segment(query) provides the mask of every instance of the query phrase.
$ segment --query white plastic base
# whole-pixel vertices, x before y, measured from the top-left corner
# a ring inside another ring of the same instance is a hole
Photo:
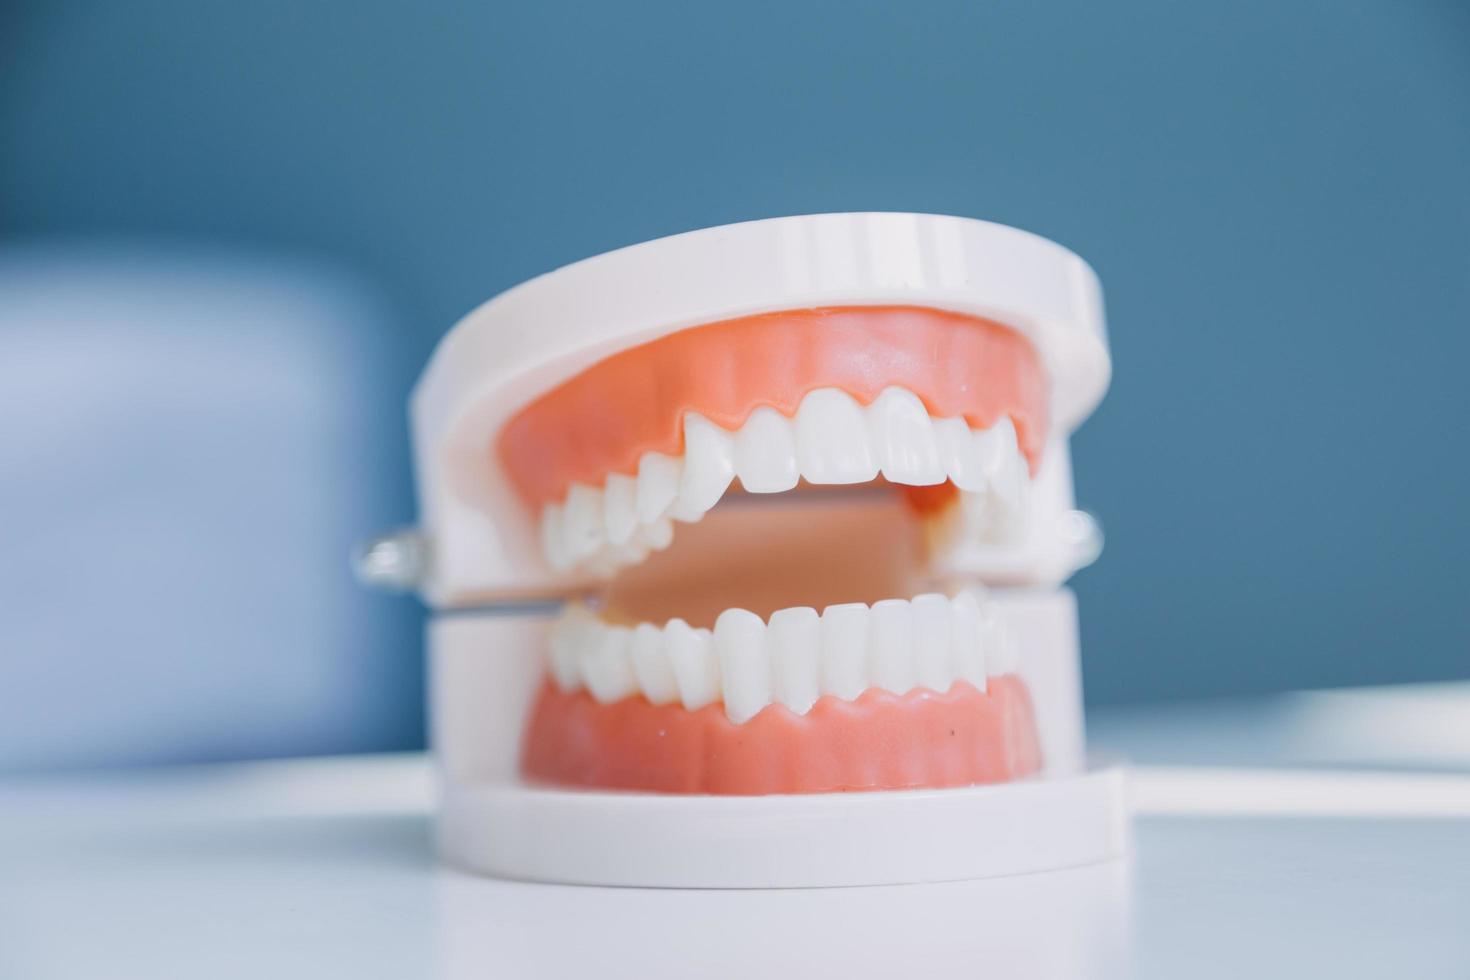
[[[1073,776],[960,789],[754,797],[717,797],[566,791],[518,785],[473,785],[445,779],[438,835],[441,855],[464,869],[511,878],[581,884],[656,887],[777,888],[894,884],[983,878],[1079,866],[1123,855],[1129,843],[1122,770],[1110,767]]]
[[[437,839],[444,859],[466,869],[512,878],[573,883],[665,887],[804,887],[956,880],[1047,870],[1106,860],[1126,851],[1128,826],[1121,774],[1115,769],[1088,770],[1082,760],[1082,713],[1074,599],[1068,590],[994,592],[1023,652],[1019,668],[1035,706],[1044,763],[1043,773],[1021,782],[957,789],[754,797],[715,797],[565,790],[526,786],[518,777],[519,744],[528,706],[543,675],[544,620],[473,615],[441,616],[430,625],[432,719],[442,797]]]

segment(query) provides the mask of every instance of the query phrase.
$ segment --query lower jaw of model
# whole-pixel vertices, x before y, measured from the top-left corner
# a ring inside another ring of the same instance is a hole
[[[523,776],[548,784],[677,793],[774,794],[959,786],[1013,780],[1038,772],[1042,765],[1034,706],[1017,670],[1026,656],[982,584],[938,573],[935,556],[950,550],[1000,548],[1027,535],[1033,476],[1044,460],[1046,383],[1033,348],[1009,329],[973,318],[915,308],[796,311],[696,327],[603,360],[527,406],[505,426],[497,449],[507,473],[539,520],[544,561],[554,570],[592,572],[605,583],[596,594],[570,604],[550,630],[546,673],[521,744]]]

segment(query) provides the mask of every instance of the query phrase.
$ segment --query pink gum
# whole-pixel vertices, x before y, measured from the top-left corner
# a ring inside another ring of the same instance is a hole
[[[865,405],[891,384],[905,387],[917,394],[934,417],[964,417],[973,427],[987,427],[1006,414],[1015,422],[1021,449],[1035,470],[1047,429],[1047,384],[1039,356],[1026,338],[1001,325],[967,315],[915,307],[852,307],[761,314],[687,329],[608,357],[527,405],[505,425],[498,442],[499,457],[521,497],[534,508],[563,498],[573,481],[599,487],[609,473],[634,474],[643,452],[683,453],[682,417],[695,411],[728,430],[737,429],[756,406],[769,405],[790,418],[807,392],[819,387],[840,387]]]
[[[872,688],[853,702],[824,696],[803,716],[774,703],[743,724],[732,724],[718,702],[690,712],[678,704],[655,706],[639,695],[602,705],[585,692],[564,692],[548,680],[539,694],[523,743],[522,772],[528,779],[561,785],[690,794],[755,795],[959,786],[1006,781],[1035,773],[1042,766],[1033,710],[1027,687],[1015,674],[990,679],[985,693],[962,681],[943,694],[920,688],[902,696]]]

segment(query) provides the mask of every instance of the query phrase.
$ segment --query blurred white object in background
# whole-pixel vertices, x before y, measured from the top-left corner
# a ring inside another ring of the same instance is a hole
[[[403,420],[395,413],[409,384],[394,358],[386,309],[372,291],[334,267],[215,252],[45,247],[0,249],[0,704],[0,770],[350,751],[415,744],[421,725],[415,610],[359,591],[344,563],[351,541],[408,513]]]

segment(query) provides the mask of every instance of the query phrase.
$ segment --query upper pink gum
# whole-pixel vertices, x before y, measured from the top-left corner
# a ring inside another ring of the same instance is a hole
[[[683,452],[682,418],[692,410],[730,431],[738,428],[753,409],[765,405],[793,417],[804,394],[818,387],[840,387],[865,405],[891,384],[910,389],[922,400],[932,417],[963,417],[971,427],[984,428],[1008,414],[1015,424],[1019,445],[1034,472],[1047,430],[1047,381],[1038,353],[1026,339],[1000,324],[972,316],[917,307],[887,306],[797,310],[756,315],[690,328],[607,357],[526,406],[505,425],[498,442],[499,457],[519,495],[534,508],[562,499],[573,481],[599,487],[610,473],[636,474],[639,458],[649,450],[675,456]]]

